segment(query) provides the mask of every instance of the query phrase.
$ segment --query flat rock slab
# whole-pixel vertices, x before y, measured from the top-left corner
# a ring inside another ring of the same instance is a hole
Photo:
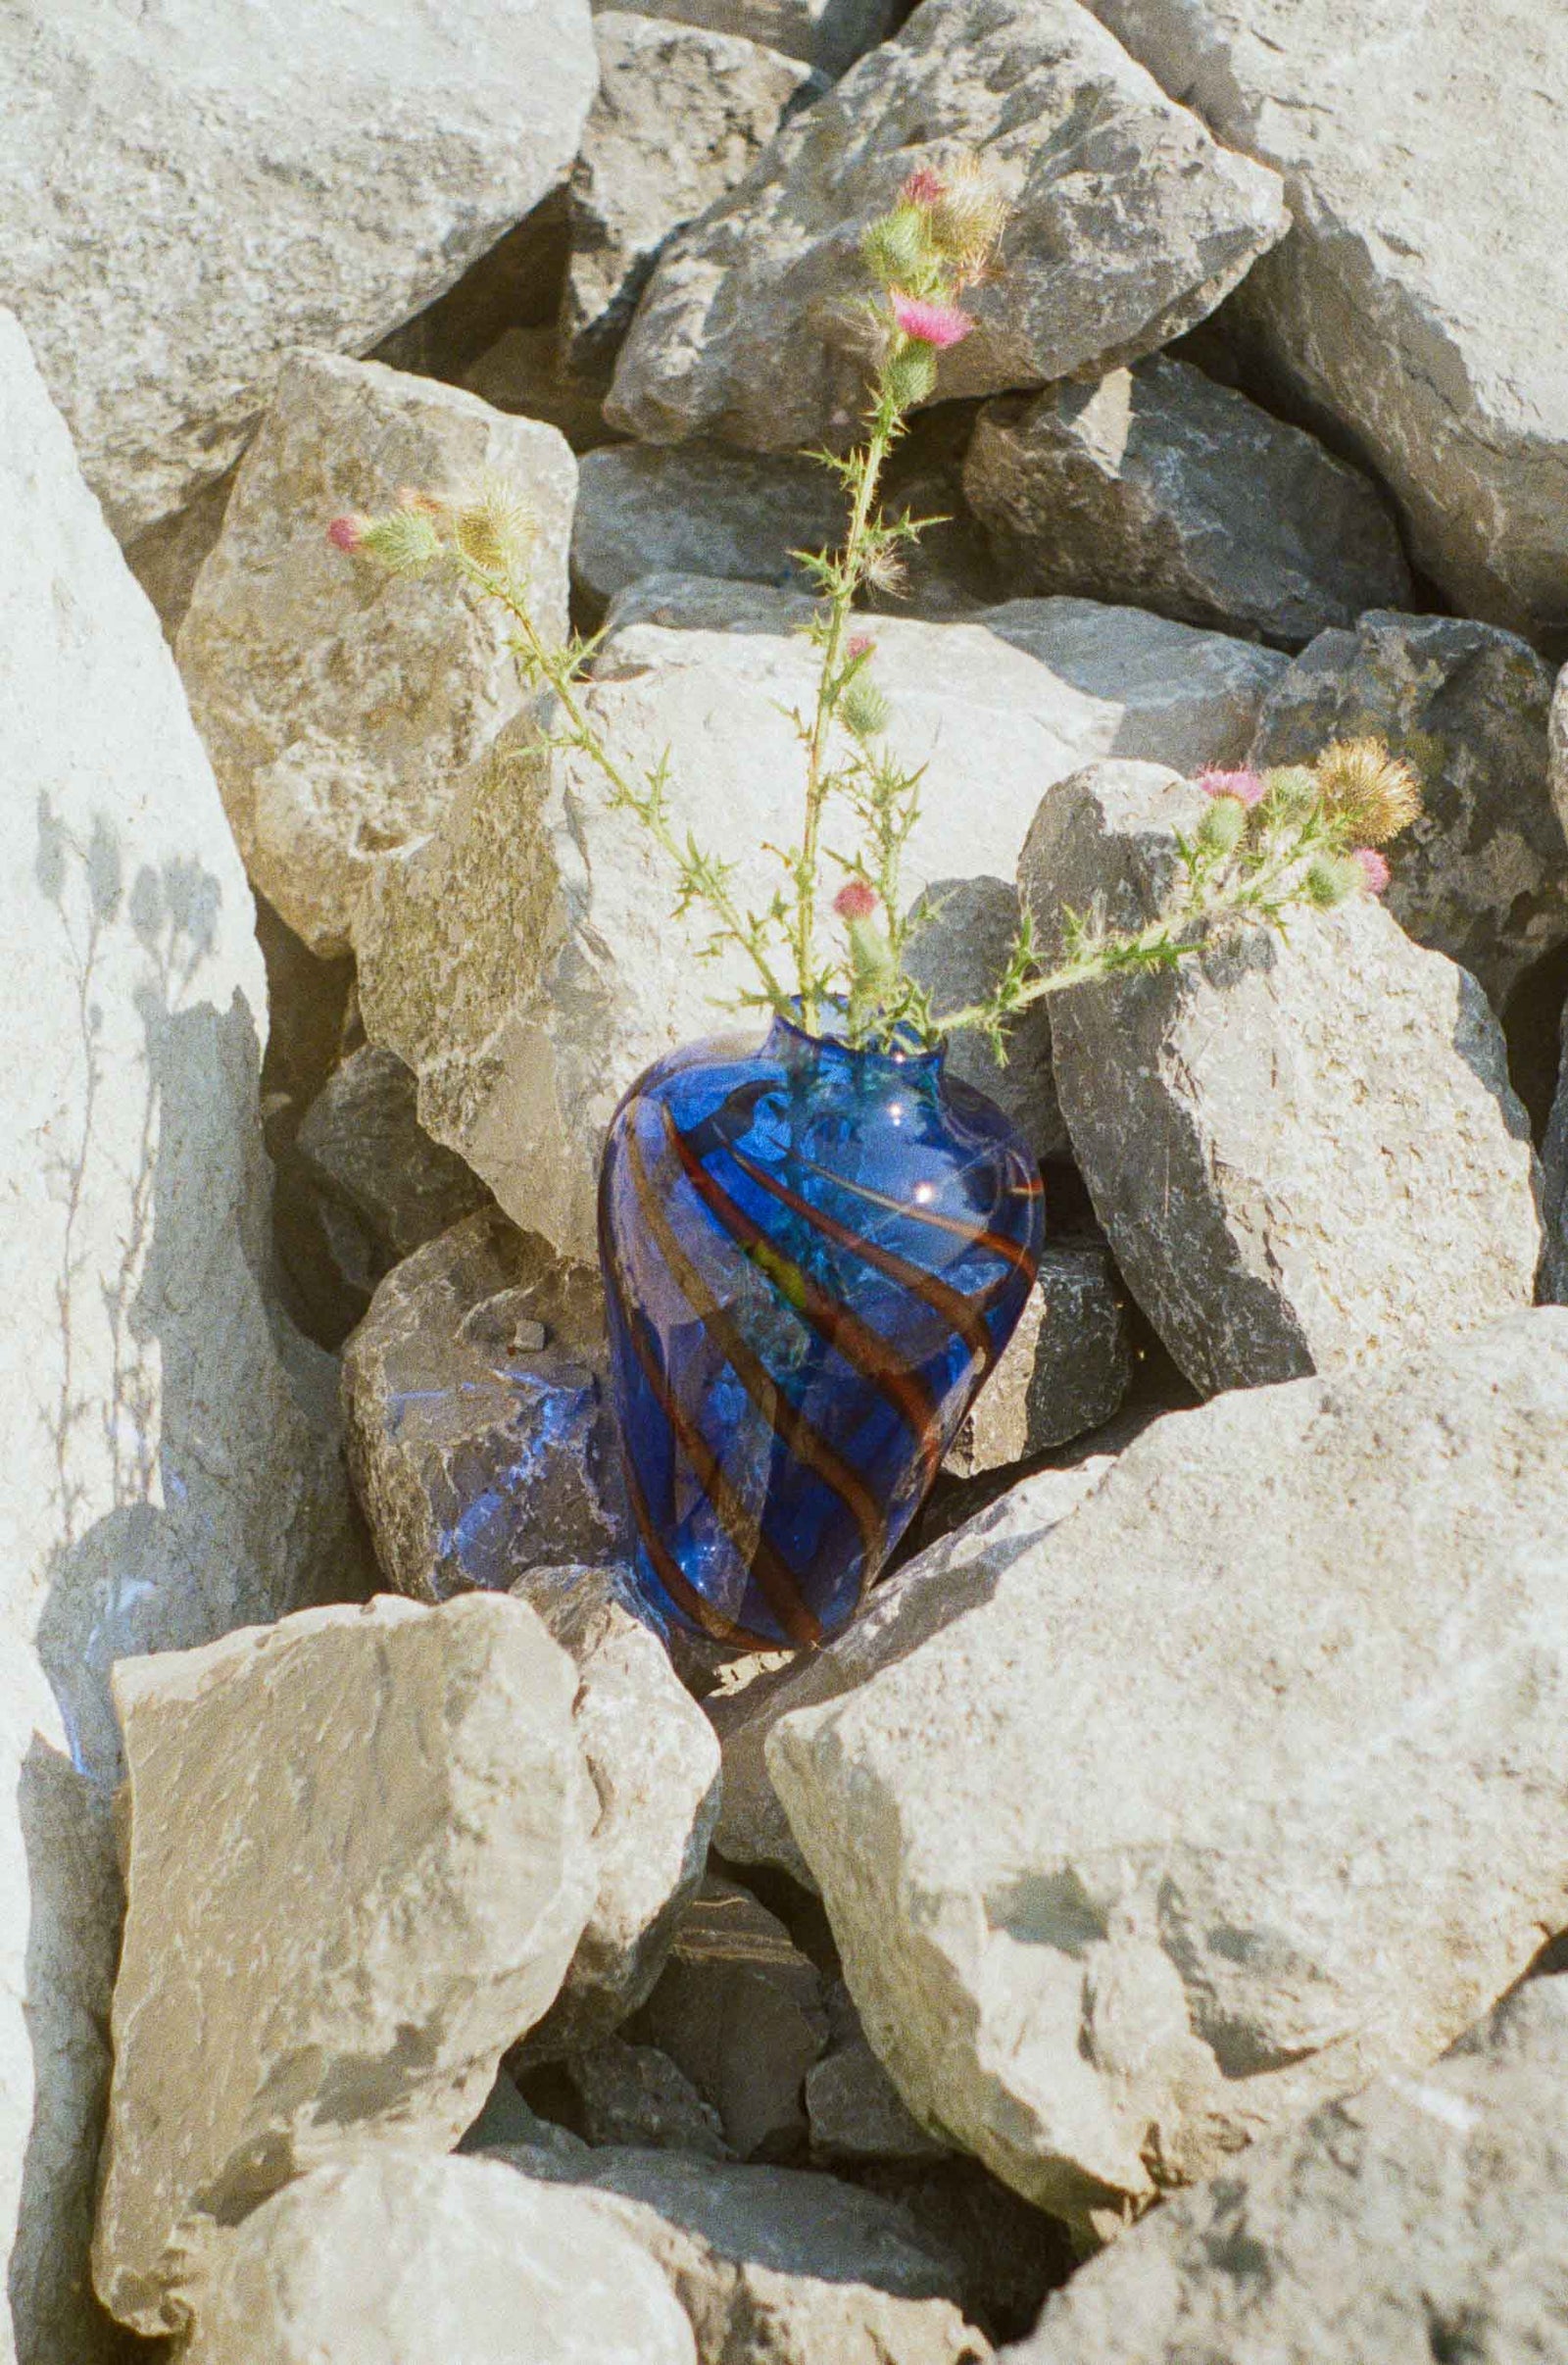
[[[1380,2075],[1420,2069],[1505,1990],[1568,1914],[1568,1798],[1561,1780],[1561,1729],[1568,1699],[1568,1601],[1560,1535],[1568,1501],[1568,1313],[1542,1308],[1353,1373],[1229,1395],[1152,1425],[1072,1516],[1022,1551],[980,1602],[849,1695],[783,1719],[768,1744],[768,1767],[823,1896],[867,2035],[921,2123],[944,2129],[1038,2204],[1091,2225],[1217,2169],[1239,2145]]]
[[[844,537],[844,508],[840,487],[817,463],[795,456],[740,453],[717,446],[662,447],[620,443],[588,454],[581,465],[571,542],[572,579],[577,592],[601,613],[623,589],[649,575],[670,573],[800,586],[803,576],[794,553],[835,547]]]
[[[1076,0],[931,0],[775,139],[748,181],[695,223],[662,256],[620,355],[606,416],[646,441],[676,442],[706,434],[760,451],[850,441],[863,404],[867,355],[858,308],[867,289],[858,242],[916,168],[944,169],[960,150],[978,152],[1012,208],[995,283],[971,292],[976,331],[941,357],[936,399],[986,394],[1103,370],[1156,349],[1208,313],[1288,226],[1275,174],[1215,144],[1197,118],[1172,103]]]

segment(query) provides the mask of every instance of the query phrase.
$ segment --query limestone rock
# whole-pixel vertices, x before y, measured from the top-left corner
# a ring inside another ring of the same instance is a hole
[[[1390,2078],[1321,2110],[1138,2227],[1051,2300],[1032,2339],[1005,2353],[1014,2365],[1161,2365],[1175,2353],[1224,2357],[1229,2365],[1316,2365],[1329,2355],[1385,2359],[1452,2356],[1522,2365],[1558,2353],[1568,2341],[1568,2229],[1562,2099],[1568,2088],[1568,1979],[1530,1981],[1431,2070]]]
[[[610,1561],[623,1549],[623,1526],[615,1445],[604,1388],[603,1304],[596,1273],[570,1264],[492,1209],[473,1214],[388,1273],[345,1351],[343,1384],[350,1468],[385,1575],[399,1591],[432,1602],[473,1586],[503,1591],[534,1564]]]
[[[939,2124],[1035,2203],[1088,2221],[1212,2172],[1243,2143],[1393,2070],[1419,2068],[1497,1997],[1568,1913],[1560,1731],[1568,1690],[1568,1617],[1559,1536],[1568,1498],[1568,1313],[1541,1308],[1352,1372],[1229,1395],[1152,1425],[1067,1521],[1025,1547],[981,1601],[851,1695],[781,1720],[768,1746],[768,1768],[822,1890],[865,2031],[917,2117]]]
[[[607,442],[612,437],[603,419],[604,386],[574,374],[563,366],[559,325],[553,322],[527,327],[509,327],[463,372],[462,385],[497,409],[541,420],[557,428],[579,455]]]
[[[1568,830],[1568,665],[1557,675],[1550,712],[1548,736],[1550,787],[1554,805],[1560,818]]]
[[[177,2328],[214,2243],[294,2175],[382,2142],[390,2129],[433,2151],[451,2147],[478,2112],[504,2050],[553,2001],[592,1905],[594,1793],[571,1723],[575,1671],[535,1616],[519,1603],[473,1596],[432,1611],[386,1596],[364,1608],[318,1609],[189,1652],[121,1663],[115,1682],[129,1766],[128,1912],[114,2010],[115,2081],[94,2254],[97,2289],[115,2314],[146,2335]]]
[[[416,1119],[415,1078],[393,1055],[364,1044],[338,1065],[304,1115],[294,1140],[300,1159],[319,1188],[323,1217],[345,1273],[368,1294],[394,1264],[486,1206],[490,1194],[457,1157],[425,1136]]]
[[[380,865],[356,921],[367,1032],[418,1073],[420,1122],[482,1175],[513,1218],[582,1261],[594,1256],[596,1165],[608,1121],[624,1088],[656,1057],[715,1029],[714,1005],[751,978],[735,954],[696,964],[691,931],[671,922],[669,870],[638,821],[612,811],[580,757],[528,744],[522,725],[508,758],[475,769],[428,844]],[[1245,742],[1280,657],[1176,625],[1074,603],[1015,603],[981,625],[878,620],[875,673],[893,700],[892,745],[902,759],[926,764],[923,815],[905,858],[906,890],[982,878],[1011,895],[1019,852],[1044,791],[1093,754],[1132,746],[1180,764]],[[809,603],[785,592],[655,576],[636,588],[597,661],[589,704],[616,758],[635,772],[670,754],[670,819],[737,865],[736,893],[764,906],[776,881],[766,843],[788,843],[799,823],[801,749],[786,711],[813,696],[812,653],[797,633]],[[1097,616],[1104,646],[1090,648]]]
[[[1117,1411],[1132,1382],[1133,1365],[1125,1301],[1109,1252],[1097,1242],[1064,1240],[1045,1244],[1038,1275],[1014,1334],[946,1457],[944,1467],[951,1475],[968,1477],[1020,1462],[1098,1428]]]
[[[1568,839],[1548,787],[1548,724],[1552,674],[1526,642],[1494,626],[1461,619],[1372,612],[1353,630],[1322,633],[1273,686],[1260,716],[1249,762],[1267,765],[1307,760],[1333,739],[1376,735],[1412,763],[1422,778],[1425,812],[1395,849],[1388,907],[1416,941],[1445,953],[1477,975],[1498,1008],[1528,966],[1568,936]]]
[[[734,2158],[717,2114],[668,2056],[653,2046],[631,2045],[613,2036],[604,2045],[571,2057],[565,2069],[581,2105],[587,2138],[592,2144],[669,2150],[716,2161]]]
[[[594,35],[600,63],[600,89],[588,118],[570,184],[570,255],[562,311],[563,357],[568,370],[587,374],[607,374],[659,253],[671,234],[732,189],[747,174],[795,103],[818,86],[808,67],[756,41],[644,15],[611,10],[595,17]]]
[[[748,39],[808,64],[829,78],[838,76],[862,54],[893,32],[901,12],[898,0],[653,0],[638,13]]]
[[[386,2147],[355,2161],[317,2168],[254,2211],[225,2243],[210,2290],[202,2295],[189,2365],[318,2365],[325,2357],[356,2365],[427,2365],[436,2358],[471,2365],[696,2365],[692,2332],[666,2279],[608,2210],[570,2188],[526,2179],[496,2160],[429,2157]]]
[[[966,496],[1030,588],[1146,606],[1180,619],[1298,647],[1325,628],[1352,624],[1365,608],[1402,606],[1410,596],[1410,577],[1390,513],[1368,480],[1298,428],[1277,420],[1236,390],[1216,384],[1188,363],[1156,356],[1089,384],[1059,384],[1033,398],[1011,394],[984,407],[971,443],[963,476]]]
[[[843,537],[844,512],[840,488],[820,466],[807,458],[728,452],[718,446],[661,447],[619,444],[595,451],[582,462],[571,545],[573,586],[597,613],[604,611],[618,592],[647,575],[668,572],[782,585],[797,581],[801,572],[792,553],[834,546]]]
[[[258,11],[241,0],[216,0],[195,19],[167,10],[111,27],[91,0],[24,0],[8,14],[0,66],[12,134],[0,173],[8,288],[116,532],[128,541],[183,506],[229,466],[270,396],[283,353],[301,341],[361,353],[447,286],[563,176],[575,151],[597,74],[584,0],[531,0],[523,8],[462,0],[402,23],[395,41],[376,13],[292,0]]]
[[[527,500],[535,526],[530,574],[537,621],[550,638],[565,635],[566,551],[576,477],[573,457],[554,428],[499,414],[462,390],[324,354],[297,353],[284,366],[273,401],[240,468],[216,548],[202,569],[177,640],[178,660],[241,851],[256,885],[318,954],[346,951],[356,905],[376,860],[430,833],[450,800],[454,778],[488,748],[523,699],[499,611],[461,599],[440,575],[416,583],[347,560],[324,539],[332,516],[386,508],[402,484],[457,495],[490,473],[505,477]]]
[[[1001,1571],[1072,1508],[1110,1467],[1105,1456],[1092,1456],[1070,1468],[1047,1470],[1021,1483],[878,1586],[858,1620],[833,1643],[808,1656],[796,1656],[753,1680],[744,1690],[705,1702],[721,1744],[724,1783],[714,1845],[731,1862],[775,1864],[810,1889],[817,1885],[809,1864],[795,1842],[767,1767],[764,1746],[776,1723],[793,1710],[830,1701],[854,1691],[973,1605],[989,1598]]]
[[[258,1121],[259,1032],[267,1001],[250,896],[161,630],[105,526],[14,319],[0,313],[0,795],[13,848],[0,887],[9,956],[0,996],[0,1157],[7,1217],[0,1242],[9,1439],[0,1512],[0,2319],[27,2365],[100,2357],[84,2258],[104,2079],[104,2004],[120,1911],[113,1876],[101,1873],[96,1819],[70,1767],[113,1782],[121,1757],[106,1677],[118,1654],[186,1644],[360,1583],[337,1450],[331,1368],[283,1319],[268,1281],[269,1178]]]
[[[1536,1166],[1525,1112],[1509,1089],[1502,1034],[1474,979],[1439,955],[1418,950],[1371,896],[1358,895],[1330,914],[1304,914],[1288,934],[1250,929],[1173,970],[1097,982],[1055,999],[1052,1018],[1054,1076],[1078,1162],[1128,1286],[1190,1381],[1203,1392],[1283,1380],[1483,1322],[1532,1301],[1540,1242]],[[1141,925],[1158,911],[1176,877],[1175,830],[1197,826],[1202,794],[1159,766],[1093,765],[1044,803],[1019,869],[1047,959],[1059,947],[1064,907],[1085,908],[1101,895],[1111,925]]]
[[[855,309],[866,285],[858,241],[916,167],[942,168],[958,148],[979,152],[1012,208],[996,283],[973,292],[974,333],[942,356],[936,398],[986,394],[1104,370],[1155,349],[1207,314],[1287,226],[1278,180],[1271,172],[1214,144],[1196,118],[1171,103],[1075,0],[936,0],[778,135],[751,177],[664,251],[620,355],[606,416],[649,441],[673,442],[708,433],[752,449],[780,451],[850,439],[864,400],[864,333]]]

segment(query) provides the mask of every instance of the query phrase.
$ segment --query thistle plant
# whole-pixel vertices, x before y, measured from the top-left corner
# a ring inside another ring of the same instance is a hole
[[[1391,873],[1381,849],[1418,813],[1416,776],[1378,740],[1336,742],[1311,764],[1259,772],[1209,769],[1198,778],[1209,801],[1196,831],[1177,838],[1178,875],[1160,917],[1137,931],[1112,930],[1098,910],[1066,913],[1062,960],[1045,968],[1026,911],[1003,972],[985,1000],[941,1011],[907,968],[908,948],[932,908],[904,909],[902,860],[919,816],[922,767],[904,764],[890,743],[891,704],[876,677],[876,640],[861,610],[870,594],[897,597],[925,520],[886,515],[879,500],[887,463],[912,413],[936,393],[939,354],[962,341],[976,325],[960,299],[994,272],[1006,209],[973,159],[944,172],[916,171],[860,241],[870,290],[860,309],[870,380],[859,437],[851,453],[813,455],[840,477],[848,509],[845,542],[835,552],[795,554],[817,590],[808,634],[816,655],[814,700],[791,715],[803,752],[801,834],[791,846],[774,849],[778,883],[761,909],[743,899],[735,866],[708,851],[672,817],[669,758],[635,772],[623,764],[597,724],[583,686],[603,635],[546,641],[530,614],[527,508],[506,483],[488,482],[456,499],[406,487],[384,515],[338,517],[327,529],[336,547],[395,577],[444,572],[457,587],[504,612],[524,689],[550,695],[540,719],[552,744],[580,755],[599,772],[610,806],[635,815],[670,862],[676,915],[706,914],[700,958],[739,949],[754,978],[735,998],[817,1032],[831,1019],[853,1045],[936,1044],[960,1030],[982,1031],[1003,1063],[1009,1022],[1038,1001],[1094,979],[1172,968],[1230,926],[1262,924],[1283,932],[1296,911],[1328,911],[1356,893],[1382,894]]]

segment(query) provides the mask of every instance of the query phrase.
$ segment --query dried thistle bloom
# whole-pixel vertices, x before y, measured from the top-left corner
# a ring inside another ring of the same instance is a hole
[[[1266,783],[1261,775],[1250,769],[1226,770],[1209,766],[1199,774],[1196,783],[1208,797],[1233,799],[1249,810],[1261,803],[1266,793]]]
[[[969,156],[954,167],[940,195],[931,208],[931,236],[959,285],[986,277],[995,260],[1009,211],[1006,200],[993,182],[982,160]]]
[[[1391,867],[1386,858],[1374,848],[1364,846],[1353,849],[1351,859],[1358,867],[1365,890],[1375,896],[1381,896],[1390,884],[1392,875]]]
[[[352,554],[362,549],[369,520],[356,514],[345,514],[333,518],[326,528],[326,538],[332,546],[345,553]]]
[[[877,898],[869,884],[862,880],[852,878],[843,885],[833,899],[833,908],[836,913],[847,922],[870,919],[876,908]]]
[[[445,515],[447,505],[440,497],[425,488],[410,485],[400,486],[395,497],[398,508],[409,513],[438,517]]]
[[[1421,809],[1421,788],[1415,770],[1404,761],[1392,756],[1384,740],[1370,737],[1335,742],[1320,755],[1313,769],[1326,815],[1361,843],[1374,848],[1396,836],[1416,818]]]
[[[433,520],[425,514],[396,510],[365,523],[358,547],[392,575],[415,576],[424,573],[440,555],[441,541]]]
[[[892,297],[893,318],[901,331],[917,343],[938,350],[947,349],[962,341],[976,325],[972,318],[956,304],[896,293]]]
[[[866,585],[887,597],[900,597],[907,587],[908,569],[902,553],[890,542],[873,548],[866,558],[863,569],[863,579]]]
[[[521,570],[533,523],[525,503],[512,486],[500,479],[488,479],[455,511],[454,533],[459,549],[475,565],[493,573],[504,574]]]

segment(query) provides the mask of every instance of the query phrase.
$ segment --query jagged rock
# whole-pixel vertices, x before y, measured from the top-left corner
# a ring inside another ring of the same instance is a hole
[[[1361,617],[1354,630],[1322,633],[1274,684],[1263,708],[1249,762],[1265,765],[1308,761],[1333,739],[1375,735],[1413,764],[1422,779],[1424,814],[1395,849],[1388,906],[1412,937],[1473,970],[1499,1009],[1527,967],[1568,936],[1568,840],[1548,787],[1548,725],[1552,673],[1524,640],[1483,622],[1374,612]]]
[[[569,250],[569,210],[567,190],[564,179],[432,302],[378,342],[368,357],[392,369],[453,383],[465,383],[465,374],[512,327],[531,328],[555,322]]]
[[[258,2208],[225,2242],[210,2288],[202,2293],[188,2365],[318,2365],[325,2357],[355,2365],[423,2365],[437,2358],[468,2365],[696,2365],[692,2329],[665,2277],[608,2208],[570,2188],[524,2178],[495,2159],[433,2158],[388,2147],[351,2162],[317,2168]]]
[[[97,2365],[105,2339],[90,2298],[85,2247],[107,2063],[103,2030],[120,1905],[93,1803],[71,1767],[112,1783],[121,1757],[106,1677],[117,1654],[188,1643],[360,1583],[337,1450],[332,1364],[296,1336],[267,1286],[269,1179],[258,1119],[259,1044],[267,998],[250,896],[155,616],[123,567],[14,320],[0,313],[0,504],[8,554],[0,581],[0,797],[14,848],[0,886],[9,951],[3,991],[4,1357],[11,1430],[5,1472],[0,1598],[0,2318],[23,2357]]]
[[[594,1901],[594,1793],[572,1726],[573,1665],[523,1604],[473,1595],[432,1611],[386,1596],[365,1607],[316,1610],[187,1652],[121,1663],[114,1682],[129,1766],[128,1914],[114,2009],[115,2079],[93,2261],[99,2293],[120,2319],[149,2335],[178,2328],[219,2240],[294,2175],[384,2141],[388,2130],[433,2151],[454,2145],[490,2091],[502,2052],[554,1999]]]
[[[935,399],[987,394],[1108,369],[1153,350],[1206,315],[1287,226],[1278,180],[1271,172],[1214,144],[1196,118],[1172,104],[1074,0],[935,0],[777,136],[750,178],[664,250],[619,356],[606,416],[648,441],[670,442],[708,434],[754,449],[779,451],[851,440],[863,407],[867,358],[859,237],[917,167],[942,168],[959,148],[979,153],[1011,208],[995,284],[971,291],[976,330],[941,357]]]
[[[651,2045],[635,2045],[613,2037],[604,2045],[572,2057],[565,2069],[581,2105],[586,2136],[592,2144],[666,2149],[718,2161],[734,2157],[717,2114],[668,2056]]]
[[[1294,229],[1238,293],[1232,322],[1295,397],[1348,428],[1399,501],[1414,557],[1465,613],[1516,627],[1568,619],[1568,383],[1555,351],[1568,297],[1568,257],[1555,229],[1568,189],[1568,18],[1496,0],[1415,19],[1378,0],[1093,0],[1096,12],[1166,88],[1201,114],[1216,135],[1283,172]],[[1506,171],[1499,172],[1491,123],[1508,124]],[[1516,192],[1527,187],[1540,201],[1522,212]]]
[[[416,1121],[415,1078],[393,1055],[364,1044],[340,1063],[307,1110],[294,1137],[300,1160],[318,1188],[321,1218],[346,1282],[368,1297],[392,1266],[489,1203],[489,1192],[454,1154],[428,1139]]]
[[[1556,1089],[1542,1149],[1544,1248],[1539,1282],[1543,1302],[1559,1305],[1568,1304],[1568,1007],[1559,1026],[1559,1060]]]
[[[198,492],[191,502],[132,540],[124,550],[126,561],[155,609],[171,646],[174,641],[188,606],[194,583],[220,531],[233,481],[231,470]]]
[[[1070,1468],[1042,1472],[1018,1485],[877,1587],[858,1620],[832,1644],[807,1656],[795,1656],[735,1692],[716,1695],[705,1704],[722,1748],[722,1798],[714,1845],[731,1862],[776,1864],[809,1889],[816,1886],[811,1867],[796,1844],[766,1764],[765,1744],[778,1720],[796,1708],[824,1703],[854,1691],[971,1606],[989,1598],[1000,1572],[1073,1507],[1109,1468],[1108,1458],[1095,1455]]]
[[[607,11],[594,19],[601,86],[588,118],[570,184],[570,255],[562,311],[562,353],[568,369],[589,375],[607,374],[658,255],[672,233],[729,191],[747,174],[797,100],[809,93],[815,81],[809,67],[751,39],[640,14]]]
[[[10,13],[0,68],[13,131],[0,173],[8,288],[117,534],[129,541],[184,506],[229,466],[270,394],[283,354],[301,341],[361,353],[451,282],[563,176],[574,154],[596,81],[590,18],[583,0],[544,0],[525,10],[462,0],[404,25],[394,42],[373,14],[286,0],[260,13],[239,0],[214,0],[197,23],[165,11],[111,39],[96,9],[24,0]]]
[[[945,1458],[944,1467],[952,1476],[968,1477],[1020,1462],[1097,1428],[1117,1411],[1132,1382],[1133,1363],[1125,1302],[1109,1252],[1095,1241],[1060,1240],[1045,1245],[1038,1275],[1015,1332]]]
[[[603,418],[603,386],[566,370],[562,361],[560,328],[555,322],[535,326],[507,328],[463,373],[463,385],[498,410],[533,418],[558,428],[576,453],[582,454],[612,439]]]
[[[561,639],[566,626],[566,551],[576,477],[573,456],[554,428],[500,414],[460,389],[321,353],[296,353],[283,367],[273,401],[237,475],[219,539],[198,579],[176,643],[179,665],[247,866],[258,887],[317,953],[344,952],[367,876],[379,858],[424,837],[438,823],[462,767],[481,757],[523,699],[500,611],[462,599],[439,573],[418,584],[347,560],[324,539],[334,515],[385,509],[404,484],[457,496],[490,474],[507,478],[528,503],[532,519],[531,595],[542,631]]]
[[[1297,647],[1330,626],[1351,625],[1365,608],[1402,606],[1410,596],[1410,576],[1391,515],[1369,480],[1301,430],[1274,419],[1238,391],[1216,384],[1188,363],[1157,355],[1090,384],[1058,384],[1037,397],[1007,395],[984,407],[963,470],[965,495],[1029,588],[1145,606],[1191,623],[1249,634]]]
[[[828,77],[837,77],[864,52],[892,33],[901,12],[899,0],[654,0],[639,13],[749,39],[808,64]]]
[[[615,1444],[604,1388],[603,1298],[596,1273],[565,1261],[491,1208],[477,1213],[405,1259],[379,1285],[368,1315],[345,1347],[343,1384],[349,1463],[383,1571],[398,1591],[434,1602],[472,1586],[502,1591],[534,1565],[612,1560],[624,1544]]]
[[[1558,1545],[1568,1498],[1568,1314],[1543,1308],[1345,1374],[1229,1395],[1147,1430],[1071,1518],[1023,1549],[982,1601],[847,1697],[782,1719],[768,1744],[768,1768],[822,1891],[866,2032],[907,2101],[1039,2205],[1102,2225],[1168,2187],[1212,2173],[1241,2143],[1380,2075],[1425,2063],[1505,1989],[1568,1913],[1568,1801],[1557,1772],[1568,1685],[1568,1614]]]
[[[1016,2339],[1032,2331],[1048,2294],[1065,2283],[1080,2263],[1067,2228],[1057,2219],[1036,2209],[969,2155],[951,2154],[937,2161],[861,2163],[856,2181],[901,2204],[913,2217],[922,2237],[956,2258],[961,2273],[956,2295],[967,2316],[997,2340]]]
[[[945,2156],[947,2146],[914,2121],[862,2033],[838,2044],[808,2072],[804,2087],[813,2156],[857,2162],[868,2160],[923,2160]]]
[[[1417,949],[1372,896],[1358,895],[1331,913],[1303,915],[1285,938],[1259,927],[1229,937],[1179,969],[1099,981],[1055,999],[1052,1019],[1054,1077],[1078,1162],[1126,1282],[1188,1379],[1204,1393],[1287,1379],[1486,1321],[1532,1301],[1541,1235],[1528,1118],[1509,1088],[1503,1035],[1474,979],[1439,955]],[[1159,911],[1177,879],[1176,831],[1198,826],[1203,795],[1160,766],[1115,764],[1091,766],[1044,802],[1019,870],[1045,959],[1058,956],[1065,910],[1102,898],[1112,926],[1142,925]]]
[[[807,458],[738,453],[702,445],[666,448],[622,444],[595,451],[582,462],[571,545],[573,586],[596,612],[603,612],[617,593],[646,576],[664,572],[781,585],[800,579],[793,552],[835,546],[843,537],[842,490],[820,466]]]
[[[1380,2359],[1473,2358],[1517,2365],[1557,2354],[1568,2340],[1568,2190],[1565,2186],[1562,2095],[1568,2088],[1568,1979],[1530,1981],[1440,2062],[1420,2075],[1392,2077],[1318,2112],[1152,2216],[1051,2300],[1032,2339],[1005,2353],[1014,2365],[1162,2365],[1175,2354],[1224,2357],[1229,2365],[1318,2365],[1327,2355]]]
[[[692,932],[669,921],[673,883],[664,861],[635,818],[608,809],[602,785],[580,756],[528,744],[521,724],[510,758],[475,769],[428,844],[379,866],[356,922],[366,1029],[418,1073],[420,1122],[481,1174],[514,1218],[583,1261],[595,1255],[595,1173],[606,1127],[621,1092],[654,1058],[715,1029],[715,1003],[751,979],[739,954],[695,963]],[[987,625],[877,620],[875,674],[893,699],[892,746],[902,759],[926,764],[923,815],[905,857],[906,890],[982,878],[1012,895],[1018,853],[1044,791],[1094,753],[1128,749],[1185,764],[1244,745],[1280,657],[1163,621],[1073,603],[1018,603],[988,614]],[[736,894],[764,907],[777,881],[767,845],[788,843],[799,827],[801,748],[787,710],[814,697],[813,654],[799,633],[810,603],[761,587],[653,577],[630,593],[598,659],[588,704],[617,760],[635,772],[670,755],[670,820],[737,864]]]
[[[627,2033],[668,2054],[719,2116],[727,2142],[738,2158],[778,2158],[804,2145],[808,2125],[801,2092],[805,2076],[826,2045],[828,2031],[821,1975],[794,1945],[785,1927],[743,1888],[710,1878],[687,1909],[661,1979]]]

